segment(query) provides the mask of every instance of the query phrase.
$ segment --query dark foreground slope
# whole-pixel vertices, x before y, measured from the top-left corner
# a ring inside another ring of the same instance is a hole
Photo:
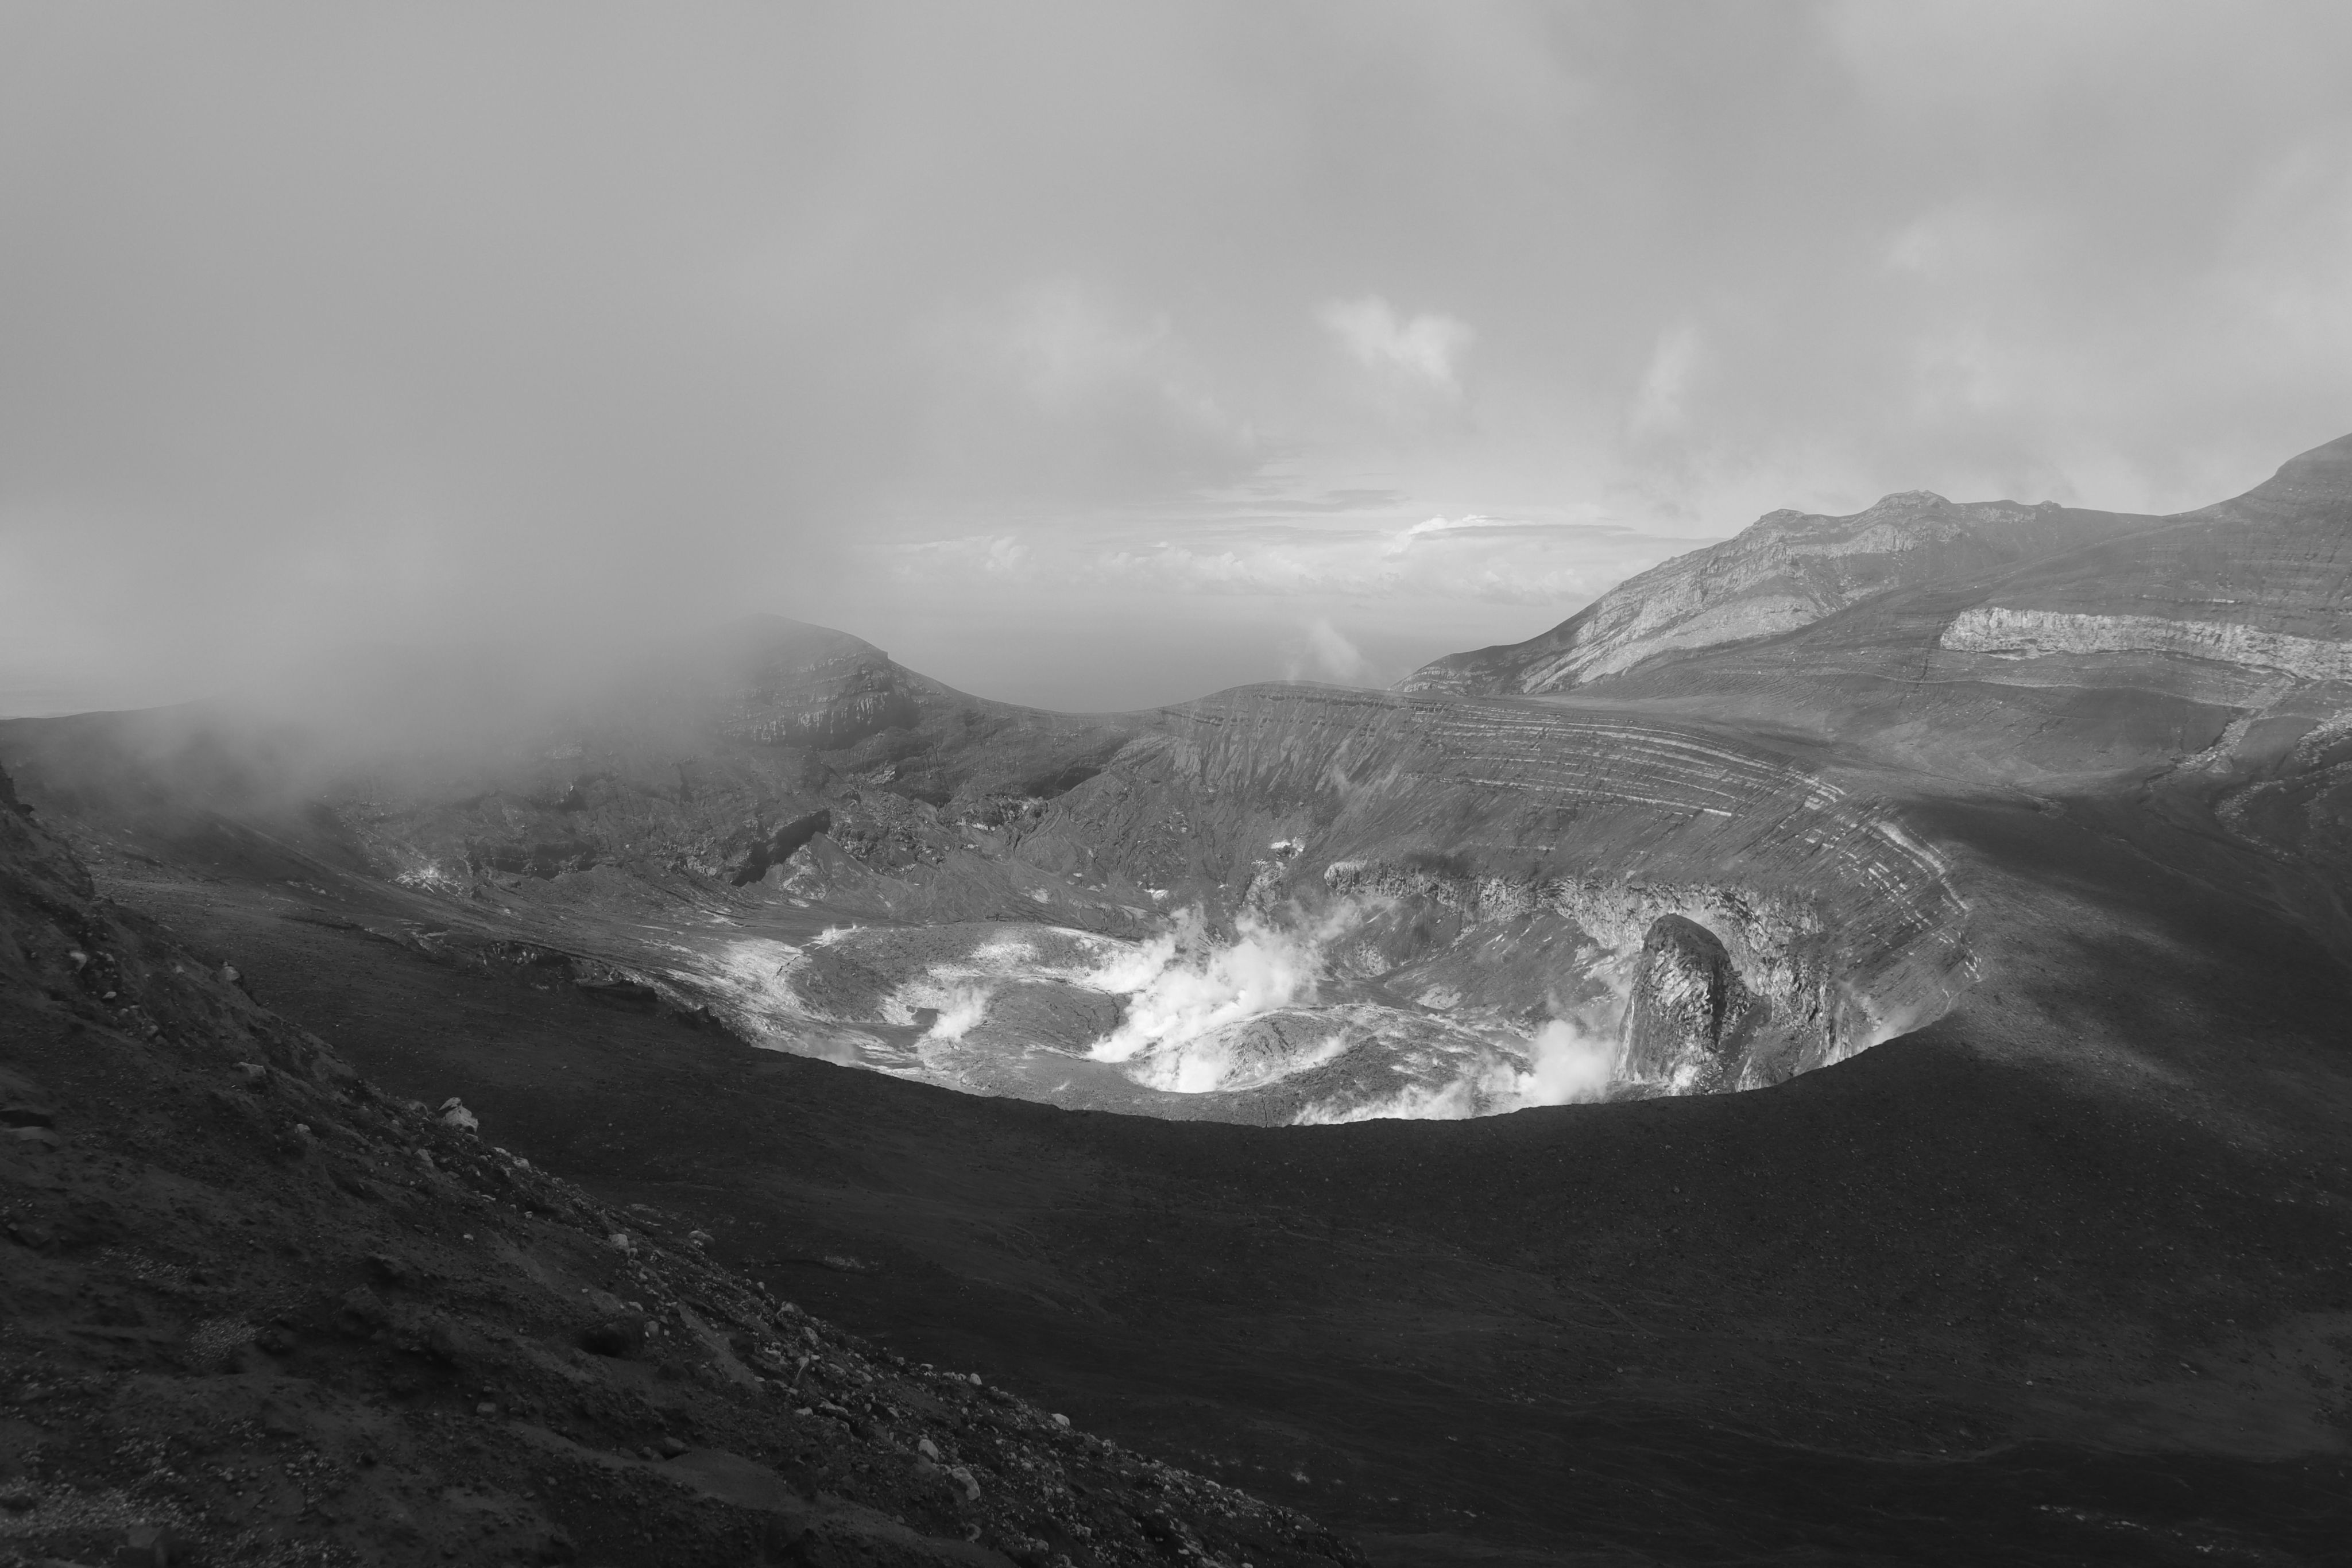
[[[1297,1516],[1121,1450],[974,1378],[900,1361],[708,1260],[689,1221],[641,1204],[621,1210],[477,1135],[467,1113],[382,1095],[313,1035],[254,1004],[235,971],[199,962],[152,923],[109,903],[59,841],[29,822],[0,774],[0,1562],[235,1564],[465,1563],[917,1564],[1157,1561],[1178,1549],[1212,1563],[1349,1563],[1357,1552]]]
[[[653,1202],[709,1228],[712,1254],[906,1354],[1043,1390],[1082,1425],[1339,1521],[1387,1563],[2326,1563],[2342,1537],[2352,1381],[2352,1081],[2343,967],[2276,903],[2259,863],[2105,806],[1997,798],[1914,802],[1911,820],[1952,862],[1988,977],[1934,1026],[1770,1090],[1530,1112],[1477,1122],[1271,1129],[1163,1123],[956,1094],[741,1045],[672,1015],[621,1010],[589,990],[406,943],[371,883],[311,873],[307,889],[215,863],[201,879],[94,846],[109,887],[174,925],[399,1094],[465,1097],[491,1136],[614,1204]]]

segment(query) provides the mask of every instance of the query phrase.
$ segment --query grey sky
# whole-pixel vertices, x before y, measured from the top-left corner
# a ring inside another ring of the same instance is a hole
[[[2259,4],[1275,5],[0,5],[0,712],[134,703],[195,695],[341,647],[416,639],[610,637],[759,608],[841,625],[968,689],[1066,706],[1136,706],[1280,674],[1382,681],[1438,651],[1530,635],[1625,574],[1782,505],[1849,511],[1895,487],[2170,510],[2242,490],[2290,454],[2352,429],[2352,7]]]

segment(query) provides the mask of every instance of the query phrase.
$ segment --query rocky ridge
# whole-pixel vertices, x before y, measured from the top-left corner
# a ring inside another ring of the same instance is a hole
[[[1569,706],[1701,716],[1724,725],[1815,736],[1896,768],[2046,799],[2138,797],[2159,811],[2267,858],[2283,898],[2340,941],[2352,942],[2352,915],[2341,893],[2352,870],[2352,435],[2301,454],[2242,497],[2170,517],[2138,520],[2085,542],[2060,528],[2033,558],[1890,584],[1794,630],[1657,653],[1549,699]],[[1484,653],[1437,662],[1432,672],[1483,669]],[[1696,575],[1704,552],[1668,565]]]
[[[1552,630],[1526,642],[1447,656],[1421,668],[1401,683],[1399,690],[1464,695],[1535,695],[1569,690],[1606,679],[1664,653],[1780,634],[1811,624],[1852,604],[1897,588],[2042,558],[2089,541],[2155,526],[2155,517],[2000,502],[1958,505],[1928,491],[1891,494],[1861,513],[1833,517],[1783,510],[1769,513],[1734,538],[1677,558],[1630,578]]]

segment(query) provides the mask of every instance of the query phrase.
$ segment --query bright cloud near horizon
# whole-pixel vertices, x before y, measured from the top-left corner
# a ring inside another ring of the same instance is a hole
[[[1843,513],[1897,488],[2168,512],[2225,497],[2352,423],[2352,10],[2334,4],[1974,0],[1965,4],[1306,3],[596,5],[0,4],[0,714],[181,700],[350,649],[626,638],[760,610],[838,625],[967,690],[1070,708],[1142,706],[1255,678],[1389,682],[1435,653],[1533,635],[1623,577],[1784,506]]]

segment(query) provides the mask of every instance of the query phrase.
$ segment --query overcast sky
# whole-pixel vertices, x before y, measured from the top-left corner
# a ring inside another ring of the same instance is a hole
[[[1383,684],[1438,652],[1532,635],[1623,576],[1783,506],[1850,512],[1894,488],[2174,511],[2245,489],[2294,453],[2352,430],[2352,5],[2108,4],[1278,4],[431,5],[0,5],[0,713],[170,701],[355,645],[602,636],[765,609],[842,627],[967,690],[1065,707],[1130,707],[1282,675]]]

